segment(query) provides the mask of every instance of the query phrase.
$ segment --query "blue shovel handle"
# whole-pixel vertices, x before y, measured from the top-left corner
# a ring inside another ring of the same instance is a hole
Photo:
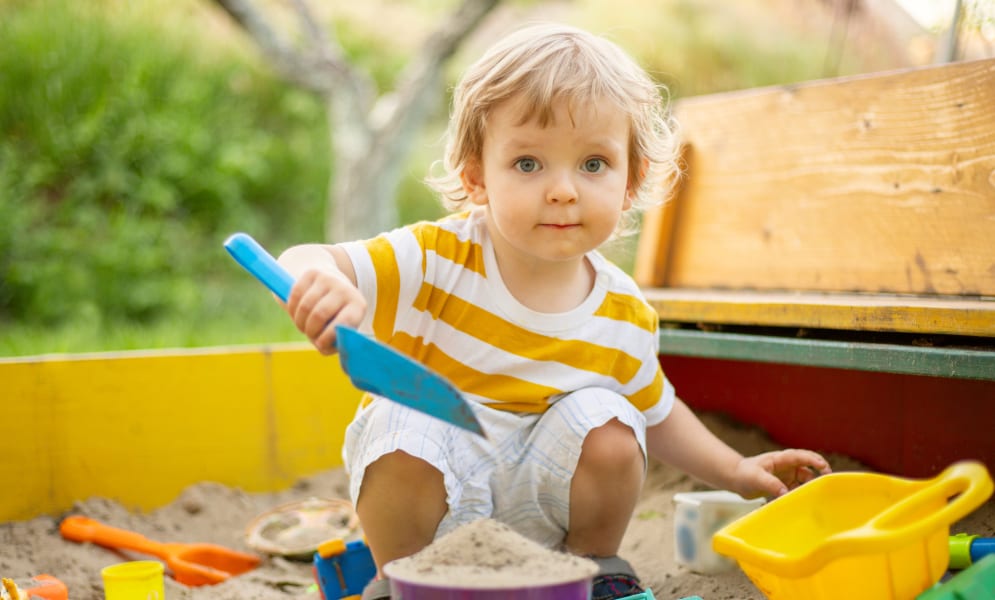
[[[248,234],[242,232],[230,235],[224,243],[226,249],[238,263],[253,275],[282,300],[286,302],[295,279],[254,239]]]

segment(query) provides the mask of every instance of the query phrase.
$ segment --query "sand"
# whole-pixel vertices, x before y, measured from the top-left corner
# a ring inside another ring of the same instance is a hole
[[[114,526],[134,530],[154,540],[166,542],[209,542],[248,552],[244,534],[246,525],[260,514],[279,505],[311,497],[328,498],[347,498],[347,477],[341,469],[332,469],[300,480],[293,488],[276,493],[254,494],[209,482],[198,483],[184,490],[175,501],[155,511],[141,514],[106,498],[92,498],[76,503],[71,512],[83,514]],[[619,554],[631,563],[659,600],[698,595],[705,600],[764,600],[762,595],[739,570],[719,575],[698,575],[674,563],[673,522],[675,492],[708,489],[672,468],[655,462],[649,469],[647,481]],[[26,521],[0,523],[0,575],[22,582],[39,573],[51,573],[68,585],[71,600],[103,600],[100,568],[125,560],[149,558],[134,553],[118,553],[95,546],[64,541],[58,533],[58,516],[45,516]],[[320,599],[319,593],[307,590],[314,581],[309,563],[272,556],[255,570],[215,586],[188,588],[166,577],[166,595],[169,600],[256,600],[287,598]],[[713,415],[701,415],[711,430],[743,453],[753,454],[779,447],[756,428],[742,426]],[[995,537],[995,501],[991,500],[951,527],[952,533],[962,532]],[[846,457],[827,455],[835,471],[864,470],[861,465]]]
[[[597,573],[598,567],[594,561],[546,548],[514,531],[506,525],[492,519],[481,519],[462,526],[437,539],[430,545],[412,556],[394,561],[384,569],[391,578],[436,588],[453,586],[464,589],[502,589],[522,587],[522,582],[531,582],[537,586],[541,586],[583,581]]]

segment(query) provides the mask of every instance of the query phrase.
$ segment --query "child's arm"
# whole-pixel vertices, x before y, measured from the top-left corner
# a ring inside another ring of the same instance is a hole
[[[342,324],[354,327],[360,323],[366,312],[366,301],[357,287],[355,270],[345,251],[337,246],[313,244],[305,244],[291,247],[281,254],[278,261],[296,280],[288,298],[285,308],[297,327],[323,355],[335,353],[335,325]]]
[[[671,414],[662,422],[647,429],[647,450],[649,455],[675,467],[716,488],[733,491],[745,497],[778,496],[816,476],[812,469],[821,474],[831,472],[828,463],[819,454],[806,450],[791,449],[765,453],[745,458],[714,435],[681,400],[676,399]]]

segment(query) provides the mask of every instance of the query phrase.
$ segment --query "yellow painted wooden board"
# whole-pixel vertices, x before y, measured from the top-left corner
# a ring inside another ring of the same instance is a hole
[[[0,521],[26,519],[67,510],[73,501],[101,495],[133,508],[149,509],[171,502],[184,487],[202,481],[213,481],[251,491],[266,491],[287,487],[300,477],[341,465],[341,447],[345,429],[361,397],[341,371],[337,359],[319,356],[310,346],[288,345],[191,351],[55,356],[0,361],[0,407],[3,411],[0,462],[4,492],[0,494]]]
[[[879,331],[995,337],[995,299],[924,298],[905,296],[811,293],[761,292],[728,292],[710,290],[649,288],[644,291],[649,302],[659,312],[661,321],[695,323],[793,327],[853,331]]]
[[[650,232],[661,239],[656,253],[640,251],[636,270],[645,286],[919,294],[926,295],[995,296],[995,58],[914,70],[683,99],[675,110],[689,148],[687,177],[673,207],[673,234]],[[665,219],[649,218],[646,223],[668,225]]]
[[[650,286],[661,286],[667,277],[667,262],[674,233],[675,217],[683,179],[665,201],[645,212],[642,219],[633,276],[639,285]],[[686,160],[688,151],[687,145],[682,145],[682,161]]]

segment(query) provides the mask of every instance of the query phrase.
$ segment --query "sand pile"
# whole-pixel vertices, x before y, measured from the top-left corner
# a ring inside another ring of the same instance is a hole
[[[597,572],[597,565],[591,560],[548,549],[517,533],[507,526],[492,519],[481,519],[457,528],[414,555],[395,561],[385,568],[388,575],[405,581],[437,587],[458,588],[496,588],[521,587],[525,581],[530,585],[540,586],[575,581],[591,577]]]

